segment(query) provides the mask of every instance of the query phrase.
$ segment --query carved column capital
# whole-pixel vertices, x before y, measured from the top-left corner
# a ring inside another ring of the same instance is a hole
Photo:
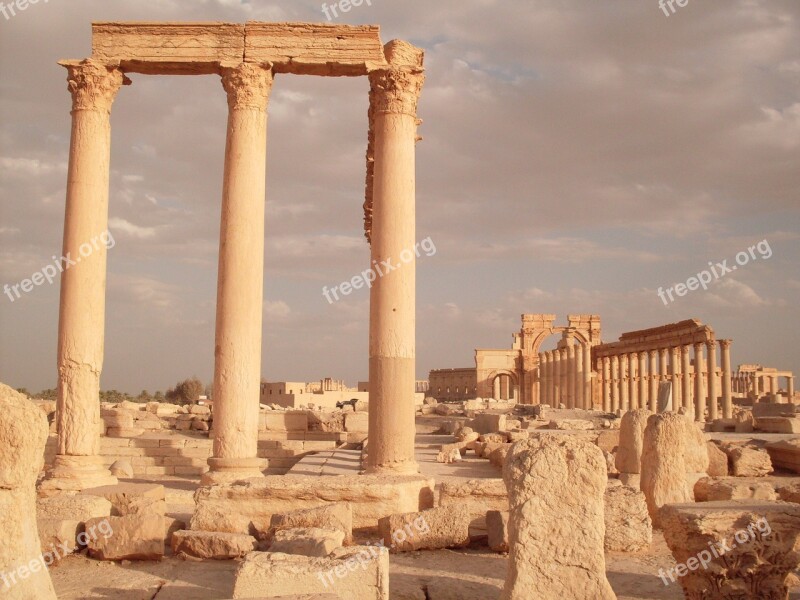
[[[706,342],[707,348],[711,351],[715,349],[717,345],[717,341],[715,340],[710,340]]]
[[[265,111],[267,106],[273,82],[273,74],[270,65],[263,65],[251,63],[242,63],[234,67],[221,67],[221,78],[223,87],[227,93],[229,109],[234,110],[249,109]]]
[[[78,62],[65,62],[61,63],[68,71],[68,89],[72,96],[73,104],[72,111],[85,110],[102,111],[110,113],[113,102],[119,89],[124,85],[129,85],[131,82],[119,68],[106,65],[89,59]]]
[[[723,340],[719,340],[719,345],[720,343],[721,348],[726,350],[730,348],[732,341],[733,340],[727,339],[721,339]]]
[[[378,113],[385,113],[406,114],[416,117],[418,102],[425,78],[422,68],[389,68],[372,71],[369,75],[371,87],[370,95],[371,109]]]

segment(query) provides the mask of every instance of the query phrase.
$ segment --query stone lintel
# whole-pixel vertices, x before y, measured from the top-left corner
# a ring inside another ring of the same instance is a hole
[[[92,58],[99,62],[118,65],[125,72],[168,75],[194,75],[219,73],[220,65],[247,62],[272,65],[275,73],[330,76],[362,76],[387,65],[378,26],[360,26],[302,23],[267,23],[254,21],[244,24],[217,22],[193,23],[169,22],[93,22]]]

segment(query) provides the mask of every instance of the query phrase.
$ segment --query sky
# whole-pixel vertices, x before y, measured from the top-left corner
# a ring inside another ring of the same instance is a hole
[[[732,361],[800,371],[798,336],[800,277],[800,3],[795,0],[694,0],[667,16],[654,0],[370,0],[330,22],[380,25],[382,40],[404,39],[425,49],[426,80],[419,106],[421,142],[417,146],[417,239],[431,238],[437,253],[419,258],[417,269],[417,379],[426,379],[429,369],[474,366],[474,348],[509,348],[523,313],[554,313],[560,326],[572,312],[600,314],[603,341],[615,341],[621,333],[696,318],[713,327],[718,338],[733,338]],[[131,392],[162,390],[189,376],[212,380],[218,243],[227,107],[219,76],[165,77],[131,74],[132,85],[121,90],[113,106],[108,271],[103,388]],[[330,376],[353,384],[368,377],[368,291],[361,289],[330,305],[321,292],[367,269],[369,252],[362,225],[369,84],[367,79],[278,75],[269,104],[262,377],[271,380],[313,381]],[[0,15],[0,285],[16,285],[61,255],[71,104],[61,60],[91,55],[91,21],[328,21],[317,0],[42,0],[13,15]],[[55,386],[59,280],[14,299],[0,294],[0,382],[34,391]],[[666,290],[725,260],[730,269],[707,286],[669,299]]]

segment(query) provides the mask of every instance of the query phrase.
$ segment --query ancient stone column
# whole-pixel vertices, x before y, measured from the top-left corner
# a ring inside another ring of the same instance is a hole
[[[541,404],[549,404],[549,389],[550,375],[549,368],[550,370],[549,356],[547,352],[542,352],[540,355],[540,371],[542,376],[540,388],[541,390]]]
[[[202,477],[204,485],[262,476],[263,460],[257,457],[262,341],[264,231],[267,129],[267,105],[273,81],[272,71],[259,65],[246,63],[221,69],[222,84],[227,94],[229,110],[224,172],[220,239],[216,318],[214,390],[213,456],[207,460],[211,470]]]
[[[603,411],[607,412],[611,412],[611,389],[612,385],[611,380],[611,364],[610,357],[607,356],[602,358],[602,376],[603,380],[602,385],[602,401]]]
[[[731,376],[731,368],[730,351],[731,339],[720,340],[722,371],[722,390],[723,418],[730,419],[733,417],[732,404]]]
[[[787,377],[787,390],[789,401],[790,403],[794,403],[794,376],[789,376],[791,377]]]
[[[56,559],[47,547],[44,554],[37,527],[36,481],[43,466],[45,445],[48,437],[48,423],[44,412],[25,397],[4,384],[0,384],[0,489],[0,523],[3,533],[3,542],[0,546],[0,597],[10,600],[57,600],[47,567]],[[75,540],[75,530],[73,525],[71,539],[63,538],[72,552]]]
[[[664,382],[668,381],[669,377],[668,362],[668,350],[665,348],[661,348],[659,351],[659,382]]]
[[[620,409],[619,380],[618,381],[619,374],[619,365],[620,363],[619,356],[611,356],[611,412],[615,412]]]
[[[568,380],[570,379],[568,349],[565,347],[559,350],[560,356],[560,365],[561,363],[560,375],[561,395],[560,402],[567,406],[569,401],[568,398]]]
[[[561,402],[562,391],[561,384],[561,374],[562,364],[560,351],[557,349],[552,351],[553,359],[553,388],[552,405],[554,408],[558,408]]]
[[[639,408],[646,408],[649,406],[648,397],[647,360],[647,351],[638,352],[639,360],[638,372],[639,376],[639,390],[638,394],[639,398]]]
[[[679,382],[680,364],[680,350],[677,346],[670,348],[670,369],[672,393],[672,402],[673,410],[677,412],[682,407],[682,401]]]
[[[691,392],[691,378],[690,347],[687,345],[681,345],[680,349],[681,359],[681,391],[682,405],[686,408],[687,414],[692,415],[694,414],[693,410]]]
[[[629,411],[623,416],[620,423],[619,445],[615,459],[615,465],[620,474],[620,479],[626,485],[630,485],[638,489],[640,481],[638,476],[641,472],[641,461],[644,433],[649,417],[654,414],[645,408]]]
[[[704,344],[700,342],[694,344],[694,393],[695,421],[700,422],[705,422],[705,401],[703,381],[703,364],[704,360],[703,355]]]
[[[710,421],[715,421],[718,417],[717,374],[717,363],[716,350],[717,344],[715,340],[711,340],[707,342],[707,359],[708,365],[707,369],[708,385],[708,395],[709,417]]]
[[[566,403],[568,408],[575,408],[576,378],[576,368],[575,346],[570,339],[566,350],[567,354],[567,398]]]
[[[587,409],[585,398],[584,381],[584,369],[589,370],[589,365],[584,363],[584,354],[582,345],[578,344],[575,349],[575,376],[576,376],[574,388],[575,388],[575,408]]]
[[[627,354],[621,354],[619,362],[619,379],[620,403],[620,409],[624,411],[629,410],[629,398],[628,393],[629,389],[628,380],[628,372],[629,358]]]
[[[628,379],[629,391],[628,390],[629,398],[629,410],[634,410],[639,407],[637,373],[639,362],[639,356],[637,351],[629,354],[629,375]]]
[[[103,365],[107,246],[100,240],[108,240],[108,214],[110,151],[110,113],[113,102],[121,86],[130,83],[120,70],[88,59],[81,62],[67,61],[60,63],[68,69],[68,88],[72,96],[72,125],[67,184],[63,244],[63,256],[67,258],[61,278],[58,342],[58,392],[57,409],[58,449],[52,468],[41,488],[47,493],[60,490],[75,491],[118,482],[105,467],[99,452],[101,423],[99,393],[99,382]]]
[[[590,442],[566,436],[545,436],[518,442],[509,453],[504,471],[509,503],[509,563],[501,600],[528,600],[535,598],[581,600],[611,600],[617,598],[607,580],[604,552],[605,525],[604,518],[604,496],[607,484],[606,463],[601,450]]]
[[[584,407],[587,409],[593,409],[592,378],[592,370],[591,347],[589,343],[583,344],[583,352],[584,356],[583,361],[584,368],[583,373],[583,384],[584,390],[583,394],[584,400]]]
[[[546,392],[546,355],[543,351],[538,354],[539,363],[534,404],[545,404],[546,402],[545,396]]]
[[[649,405],[649,409],[652,413],[657,411],[657,402],[659,378],[657,360],[657,350],[649,350],[649,390],[648,395]]]
[[[395,265],[410,257],[408,262],[376,279],[370,291],[370,316],[369,367],[370,395],[368,472],[416,473],[419,469],[415,459],[415,416],[414,393],[415,371],[415,264],[413,251],[415,243],[415,151],[418,123],[417,106],[424,80],[423,51],[405,42],[391,41],[384,48],[389,68],[376,70],[369,74],[371,127],[374,132],[374,162],[371,252],[373,265],[389,260]]]

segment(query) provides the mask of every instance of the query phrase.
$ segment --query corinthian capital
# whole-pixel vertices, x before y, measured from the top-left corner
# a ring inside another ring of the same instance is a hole
[[[89,58],[79,62],[65,61],[59,63],[68,70],[68,88],[72,96],[73,104],[73,110],[89,110],[110,112],[114,99],[121,86],[132,83],[117,66],[104,65]]]
[[[229,109],[245,109],[266,110],[273,82],[273,74],[270,65],[262,65],[251,63],[242,63],[235,66],[221,68],[222,85],[227,93]]]
[[[369,75],[371,87],[370,97],[372,109],[379,113],[407,114],[416,117],[418,101],[424,82],[424,71],[420,68],[391,68],[373,71]]]

